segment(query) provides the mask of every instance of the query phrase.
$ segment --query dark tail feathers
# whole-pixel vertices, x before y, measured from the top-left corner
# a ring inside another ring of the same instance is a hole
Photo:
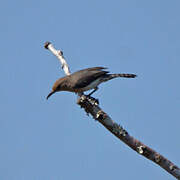
[[[129,78],[134,78],[138,75],[132,74],[108,74],[104,75],[104,76],[102,81],[105,82],[114,78],[120,77]]]
[[[138,75],[132,74],[108,74],[113,78],[119,77],[130,78],[134,78]]]

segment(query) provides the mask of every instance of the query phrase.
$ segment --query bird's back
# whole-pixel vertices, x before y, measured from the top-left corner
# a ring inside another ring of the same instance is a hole
[[[72,84],[74,84],[74,88],[82,88],[90,84],[97,79],[102,76],[108,73],[108,71],[106,71],[102,70],[107,68],[101,67],[92,67],[94,68],[89,68],[78,71],[70,75],[71,79],[74,83]]]

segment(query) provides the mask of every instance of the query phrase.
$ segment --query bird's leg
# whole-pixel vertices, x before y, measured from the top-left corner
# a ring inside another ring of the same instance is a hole
[[[94,90],[87,95],[88,96],[90,97],[94,92],[98,90],[98,87],[95,87]]]
[[[94,92],[98,90],[98,87],[95,87],[93,91],[88,94],[87,96],[92,102],[93,100],[93,104],[97,104],[98,105],[99,104],[99,100],[94,98],[95,97],[91,97],[91,96]]]

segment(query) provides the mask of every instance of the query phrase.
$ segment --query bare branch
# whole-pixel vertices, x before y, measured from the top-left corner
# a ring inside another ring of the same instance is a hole
[[[143,156],[157,164],[164,169],[169,173],[175,177],[175,178],[180,179],[180,168],[164,157],[160,154],[155,151],[133,137],[129,135],[129,134],[123,127],[112,120],[98,105],[93,99],[90,99],[86,96],[82,94],[77,94],[80,96],[77,103],[79,105],[87,112],[85,113],[91,114],[93,118],[99,122],[113,134],[122,141],[130,147],[139,154]],[[63,56],[62,51],[58,50],[56,50],[50,42],[46,42],[44,46],[45,48],[50,50],[60,61],[62,63],[62,67],[66,74],[67,75],[71,74],[70,73],[69,68],[67,63]]]
[[[59,50],[56,50],[50,42],[46,42],[44,46],[44,47],[52,52],[60,61],[62,66],[61,66],[64,71],[66,75],[70,75],[70,72],[69,67],[63,55],[63,52]]]
[[[129,133],[120,125],[115,122],[98,106],[89,100],[86,100],[86,96],[81,96],[78,100],[78,102],[77,102],[81,107],[85,109],[86,113],[90,113],[93,117],[93,118],[99,122],[113,134],[122,141],[130,147],[135,151],[141,155],[152,161],[157,164],[171,174],[178,179],[180,179],[180,169],[170,161],[164,157],[160,154],[155,151],[133,137],[129,135]]]

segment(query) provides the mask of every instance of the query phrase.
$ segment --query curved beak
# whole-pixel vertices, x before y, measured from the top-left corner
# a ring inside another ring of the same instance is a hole
[[[57,91],[53,91],[51,92],[50,92],[46,98],[48,100],[49,97]]]

